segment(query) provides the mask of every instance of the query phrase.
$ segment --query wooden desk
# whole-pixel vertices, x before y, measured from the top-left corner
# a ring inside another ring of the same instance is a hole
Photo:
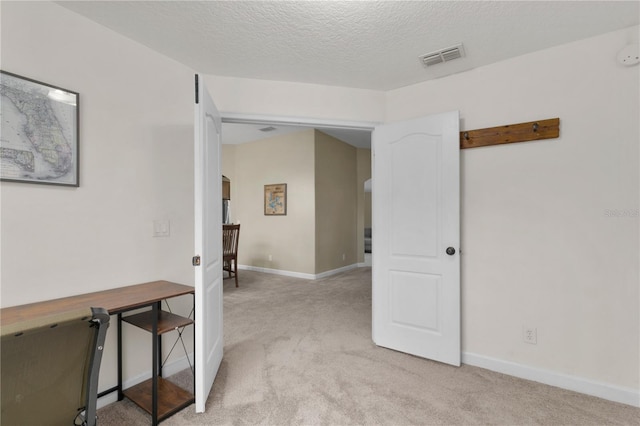
[[[129,322],[152,333],[153,359],[152,378],[146,386],[142,384],[132,387],[133,393],[125,395],[151,414],[153,425],[195,401],[192,396],[186,392],[181,392],[181,401],[177,404],[165,401],[161,394],[159,403],[158,392],[171,387],[168,394],[179,393],[182,388],[174,389],[171,383],[160,379],[161,373],[160,359],[161,355],[161,333],[192,323],[191,320],[166,313],[161,310],[160,304],[163,300],[189,294],[196,294],[193,287],[166,281],[155,281],[146,283],[29,304],[0,309],[0,320],[4,326],[20,321],[43,317],[53,314],[86,307],[101,307],[106,309],[110,315],[118,315],[118,385],[100,393],[100,397],[115,391],[118,391],[118,400],[122,400],[125,394],[122,388],[122,321]],[[123,318],[121,313],[150,306],[151,310],[145,313]],[[171,322],[168,326],[162,322],[166,319]],[[159,405],[161,409],[160,415],[158,411]]]

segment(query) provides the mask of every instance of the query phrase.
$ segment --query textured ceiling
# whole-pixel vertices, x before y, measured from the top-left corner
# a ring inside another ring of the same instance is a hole
[[[640,11],[638,1],[617,2],[611,1],[469,1],[222,1],[58,1],[61,5],[205,74],[341,86],[385,91],[459,72],[542,49],[638,24]],[[258,131],[263,125],[235,125],[224,123],[224,143],[241,143],[298,130],[281,126],[274,132],[266,133]],[[417,56],[462,42],[466,53],[464,58],[426,69]],[[370,147],[370,132],[324,129],[322,130],[357,147]]]
[[[302,82],[379,90],[388,90],[466,70],[530,52],[638,24],[639,10],[637,1],[618,2],[610,1],[515,1],[382,1],[293,1],[88,1],[72,2],[60,1],[59,4],[189,66],[199,73],[260,79]],[[466,58],[425,69],[418,60],[418,55],[463,42]]]

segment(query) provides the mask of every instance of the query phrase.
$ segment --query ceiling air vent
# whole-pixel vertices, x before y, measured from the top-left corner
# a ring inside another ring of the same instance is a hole
[[[449,47],[432,52],[419,56],[420,60],[425,67],[429,67],[438,64],[446,62],[463,57],[464,55],[464,49],[462,44],[457,44],[457,45]]]
[[[268,126],[270,127],[267,127],[259,129],[262,132],[270,132],[276,130],[276,128],[272,126]]]

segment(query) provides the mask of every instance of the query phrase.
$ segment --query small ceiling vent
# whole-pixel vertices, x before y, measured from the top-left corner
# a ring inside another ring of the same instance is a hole
[[[449,47],[432,52],[419,56],[420,60],[425,67],[428,67],[460,58],[464,57],[464,49],[462,44],[457,44],[457,45]]]
[[[262,132],[270,132],[276,130],[276,128],[272,126],[268,126],[270,127],[267,127],[259,129]]]

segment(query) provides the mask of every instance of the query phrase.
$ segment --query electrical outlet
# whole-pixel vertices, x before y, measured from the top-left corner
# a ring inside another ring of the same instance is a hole
[[[346,255],[344,252],[342,255],[342,260],[345,261],[346,259]]]
[[[153,223],[153,237],[169,237],[170,235],[170,221],[168,220],[154,220]]]
[[[537,328],[533,327],[523,326],[523,341],[526,343],[533,344],[537,344]]]
[[[270,253],[268,256],[268,261],[272,262],[270,261],[272,261],[272,256]]]

